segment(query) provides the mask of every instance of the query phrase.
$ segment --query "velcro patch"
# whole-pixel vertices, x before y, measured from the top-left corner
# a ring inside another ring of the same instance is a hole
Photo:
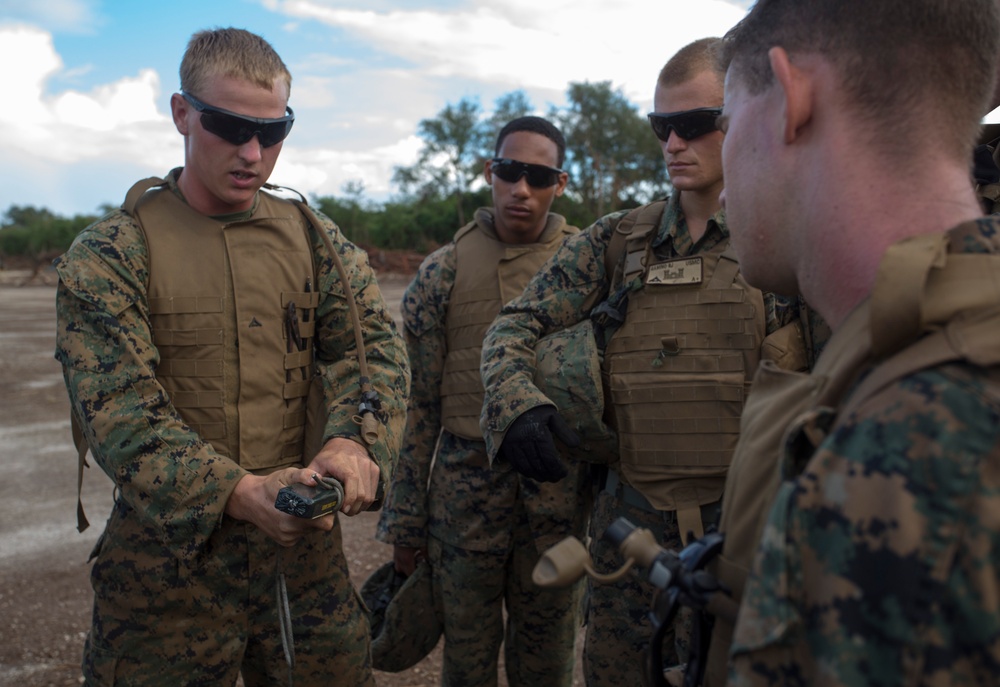
[[[655,264],[650,267],[646,279],[646,284],[672,285],[691,284],[701,283],[703,279],[703,266],[701,256],[689,258],[680,258]]]

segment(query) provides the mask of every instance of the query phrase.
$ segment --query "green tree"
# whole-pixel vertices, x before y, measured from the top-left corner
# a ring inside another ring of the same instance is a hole
[[[46,208],[12,205],[0,219],[0,259],[17,257],[28,263],[33,269],[33,276],[46,266],[56,257],[67,250],[78,233],[95,220],[96,216],[86,215],[77,215],[71,218],[67,218],[56,215]]]
[[[562,111],[551,109],[550,116],[561,128],[567,140],[567,168],[571,176],[568,193],[579,200],[593,220],[615,210],[639,205],[669,192],[669,185],[660,150],[645,118],[620,90],[613,90],[610,82],[593,83],[571,83],[567,91],[568,108]]]
[[[496,138],[502,128],[509,122],[514,119],[532,114],[534,109],[523,90],[516,90],[503,95],[496,100],[493,113],[480,123],[479,129],[480,135],[480,170],[485,160],[492,158],[495,152]]]
[[[392,178],[405,193],[426,199],[437,198],[451,198],[459,226],[466,224],[462,197],[477,174],[481,158],[479,124],[482,113],[481,107],[476,100],[464,98],[456,105],[448,104],[435,118],[421,120],[418,126],[418,135],[424,140],[416,164],[410,167],[397,167]]]

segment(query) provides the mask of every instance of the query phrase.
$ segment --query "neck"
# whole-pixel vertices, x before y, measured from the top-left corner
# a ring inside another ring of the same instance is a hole
[[[723,187],[721,182],[708,189],[694,191],[682,190],[680,194],[680,206],[683,212],[692,241],[696,243],[707,232],[707,223],[721,208],[719,197]]]
[[[899,174],[898,170],[883,170],[871,175],[859,167],[858,158],[843,157],[844,168],[838,172],[833,166],[827,167],[830,177],[816,186],[816,192],[808,199],[807,218],[803,223],[796,252],[801,258],[796,270],[800,290],[807,300],[835,330],[858,304],[873,291],[880,262],[889,246],[907,237],[942,232],[981,215],[967,170],[959,165],[939,160],[925,160],[906,168],[907,174]]]

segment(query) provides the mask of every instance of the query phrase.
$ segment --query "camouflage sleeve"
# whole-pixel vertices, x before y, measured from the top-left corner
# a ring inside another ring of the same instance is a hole
[[[426,546],[428,512],[427,491],[435,449],[441,429],[441,408],[440,393],[447,347],[446,332],[446,316],[451,291],[455,278],[454,244],[450,243],[428,256],[421,265],[416,276],[405,291],[402,303],[404,334],[413,372],[405,436],[399,463],[393,477],[391,490],[378,524],[376,536],[379,540],[405,547],[420,548]]]
[[[231,491],[246,473],[236,463],[218,453],[183,423],[154,374],[159,357],[152,340],[146,299],[147,257],[141,231],[126,214],[116,211],[81,233],[58,263],[56,358],[61,362],[73,412],[80,421],[95,460],[115,483],[120,498],[148,521],[166,547],[187,563],[193,563],[222,517]]]
[[[866,685],[993,684],[1000,669],[1000,573],[996,556],[1000,545],[1000,374],[956,363],[906,377],[865,401],[829,435],[797,480],[784,483],[768,519],[740,611],[731,654],[730,685]]]
[[[765,311],[765,334],[771,334],[786,325],[798,319],[798,298],[781,296],[770,292],[763,292],[763,296]]]
[[[370,382],[379,399],[381,410],[378,414],[385,430],[374,445],[366,447],[379,468],[386,488],[397,459],[405,423],[406,400],[409,392],[410,372],[404,344],[380,289],[365,252],[347,240],[331,220],[317,213],[322,220],[343,264],[358,310]],[[317,314],[316,350],[318,367],[324,379],[324,389],[329,409],[324,441],[337,437],[359,440],[358,427],[354,420],[360,405],[360,372],[355,334],[347,298],[335,265],[322,238],[314,231],[313,243],[318,262],[318,280],[325,297],[321,299]]]
[[[522,294],[503,307],[485,335],[483,347],[481,370],[486,393],[480,423],[486,441],[488,457],[493,460],[511,422],[530,408],[553,403],[534,386],[535,348],[540,337],[583,321],[610,286],[604,263],[607,246],[615,227],[625,211],[602,217],[587,229],[568,238],[530,281]]]

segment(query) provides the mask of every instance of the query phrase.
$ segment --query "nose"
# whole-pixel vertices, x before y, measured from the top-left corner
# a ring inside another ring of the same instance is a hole
[[[530,195],[531,191],[529,184],[527,182],[527,175],[523,174],[512,186],[512,194],[517,197],[526,197]]]
[[[726,202],[725,193],[725,189],[723,188],[719,195],[719,199],[720,205],[723,210],[725,210]]]
[[[671,129],[670,134],[666,143],[666,150],[671,153],[680,151],[686,148],[688,144],[688,141],[680,136],[674,129]]]
[[[262,157],[262,152],[263,148],[259,139],[259,135],[255,134],[250,140],[238,146],[238,156],[243,160],[250,162],[259,161]]]

